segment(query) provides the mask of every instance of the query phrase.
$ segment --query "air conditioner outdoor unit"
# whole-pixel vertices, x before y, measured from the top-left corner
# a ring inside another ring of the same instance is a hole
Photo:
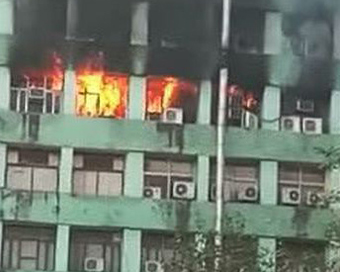
[[[143,191],[144,197],[148,198],[157,199],[161,199],[161,187],[145,186],[144,189],[144,193]]]
[[[287,204],[296,205],[300,204],[301,198],[301,194],[299,189],[295,188],[282,188],[281,193],[281,201],[283,204]]]
[[[258,127],[258,119],[257,115],[254,114],[248,111],[243,111],[242,116],[242,127],[246,129],[257,129]]]
[[[302,128],[303,126],[303,132],[306,134],[322,134],[322,118],[303,118],[303,123]]]
[[[306,100],[298,99],[296,102],[296,110],[300,112],[306,113],[310,113],[314,112],[314,101],[310,100]]]
[[[300,117],[298,116],[283,116],[281,119],[281,129],[282,131],[299,132],[301,131],[300,122]]]
[[[104,271],[104,259],[102,258],[97,258],[89,257],[85,259],[84,266],[84,270],[88,272],[100,272]]]
[[[195,185],[193,182],[181,181],[175,181],[173,185],[172,195],[174,198],[183,199],[193,199],[195,196]]]
[[[258,186],[254,184],[245,184],[240,186],[239,186],[238,190],[237,197],[239,201],[257,201],[258,199]]]
[[[309,206],[319,206],[324,204],[324,197],[323,193],[320,192],[310,191],[307,194],[307,199],[306,204]]]
[[[163,267],[161,263],[162,262],[156,261],[150,261],[150,260],[145,262],[145,272],[163,272]]]
[[[165,109],[162,117],[162,121],[163,123],[174,124],[179,124],[179,125],[183,123],[183,110],[179,108],[168,108],[166,109]]]

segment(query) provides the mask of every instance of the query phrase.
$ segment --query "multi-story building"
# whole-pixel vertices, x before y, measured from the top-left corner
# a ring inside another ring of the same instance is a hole
[[[339,253],[327,244],[330,227],[336,223],[336,213],[328,207],[319,207],[319,195],[338,189],[340,180],[338,170],[325,170],[318,167],[325,159],[314,149],[340,146],[340,87],[338,70],[340,55],[340,15],[337,1],[270,0],[266,1],[233,0],[231,5],[229,50],[220,50],[222,0],[123,1],[119,0],[1,0],[0,5],[0,258],[1,271],[97,271],[118,272],[161,271],[169,267],[174,249],[173,235],[180,229],[189,233],[208,232],[214,229],[215,209],[214,197],[216,160],[216,125],[218,82],[217,70],[226,65],[229,70],[229,87],[227,93],[227,123],[224,147],[225,160],[224,209],[225,218],[241,220],[243,235],[251,239],[246,246],[255,245],[254,259],[261,248],[271,253],[269,258],[277,265],[286,262],[279,256],[280,248],[286,248],[293,260],[289,271],[302,271],[303,251],[312,251],[325,262]],[[275,266],[263,271],[281,271]]]

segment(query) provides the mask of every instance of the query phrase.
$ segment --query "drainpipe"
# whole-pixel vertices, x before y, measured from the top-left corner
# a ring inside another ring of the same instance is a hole
[[[228,80],[228,68],[221,68],[219,74],[220,77],[219,82],[219,96],[218,111],[217,134],[217,157],[216,190],[216,215],[215,230],[216,234],[215,239],[215,248],[216,252],[215,265],[215,271],[221,271],[221,252],[223,236],[222,234],[223,210],[223,184],[224,154],[223,150],[224,146],[225,117],[226,111],[226,96]],[[229,37],[229,21],[231,4],[231,0],[222,0],[223,7],[222,8],[222,22],[221,45],[221,49],[225,51],[228,47]]]

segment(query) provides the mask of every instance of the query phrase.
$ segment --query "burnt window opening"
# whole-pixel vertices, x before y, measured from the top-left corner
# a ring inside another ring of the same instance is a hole
[[[67,0],[62,0],[58,1],[52,0],[15,0],[14,21],[15,34],[22,38],[34,40],[38,36],[41,38],[51,37],[64,38],[66,33],[66,26]]]
[[[151,46],[172,48],[181,47],[189,47],[193,49],[200,46],[216,47],[219,42],[219,10],[216,1],[192,1],[173,1],[151,2],[150,9],[150,30],[149,41]]]
[[[194,168],[194,164],[192,160],[161,159],[153,158],[147,158],[144,165],[144,196],[148,198],[158,199],[165,198],[186,199],[190,200],[195,198]]]
[[[73,165],[73,193],[76,195],[84,195],[107,196],[117,196],[122,194],[124,178],[124,159],[121,155],[101,154],[78,153],[74,156]]]
[[[165,115],[168,109],[177,109],[180,111],[182,118],[177,117],[183,121],[178,120],[178,123],[195,123],[196,121],[198,106],[198,88],[195,82],[172,77],[147,77],[146,104],[146,120],[160,120],[165,118]]]
[[[101,0],[97,1],[93,0],[78,0],[76,3],[77,10],[74,15],[75,19],[75,28],[74,33],[67,33],[77,39],[92,40],[106,44],[117,44],[128,45],[130,40],[131,16],[131,3],[128,1],[119,1]]]
[[[223,197],[224,201],[229,202],[238,202],[259,203],[259,165],[257,162],[245,161],[232,161],[230,162],[226,162],[224,166],[223,189]],[[210,184],[209,201],[216,201],[216,161],[211,159],[210,164]]]
[[[122,239],[120,231],[96,230],[72,229],[71,234],[70,257],[69,267],[70,271],[88,271],[88,270],[108,272],[119,272],[121,265],[121,250]]]
[[[325,171],[318,166],[320,165],[312,164],[286,163],[281,163],[279,170],[279,200],[280,204],[287,205],[302,205],[315,207],[325,205],[324,201],[325,185]]]
[[[236,53],[259,54],[263,53],[264,30],[265,14],[263,11],[256,9],[239,9],[235,8],[231,10],[230,40],[231,50]]]
[[[55,242],[55,231],[53,227],[27,226],[4,225],[4,237],[2,255],[2,269],[7,270],[33,270],[52,271],[54,268]]]
[[[7,180],[6,187],[15,190],[19,190],[41,192],[56,192],[58,184],[59,153],[54,151],[29,149],[18,149],[14,148],[8,150],[7,157]]]
[[[92,51],[77,65],[76,70],[77,93],[76,96],[76,112],[78,116],[99,117],[124,118],[126,114],[128,89],[128,76],[123,74],[111,72],[107,70],[105,56],[103,51],[96,52]]]
[[[278,242],[276,258],[276,271],[280,272],[289,271],[327,271],[328,268],[326,260],[325,251],[326,246],[324,243],[320,242],[292,241],[290,240],[282,240]]]
[[[56,52],[51,52],[47,54],[42,54],[45,56],[44,65],[41,67],[16,67],[12,73],[10,99],[10,109],[17,112],[24,113],[49,114],[58,114],[60,110],[61,97],[64,83],[64,76],[63,61],[60,55]]]

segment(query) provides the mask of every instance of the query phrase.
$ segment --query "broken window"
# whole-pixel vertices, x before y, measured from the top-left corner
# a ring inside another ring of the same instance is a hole
[[[255,162],[227,162],[224,167],[223,190],[223,197],[225,201],[248,202],[259,202],[259,165]],[[215,201],[216,197],[216,163],[211,160],[210,175],[210,200]]]
[[[29,68],[17,69],[13,74],[11,84],[10,106],[11,110],[22,113],[37,113],[35,114],[45,113],[56,114],[60,112],[60,107],[64,76],[62,59],[56,52],[52,52],[46,59],[46,68]]]
[[[125,75],[108,72],[105,68],[105,58],[103,52],[95,52],[97,53],[92,53],[77,67],[76,71],[77,87],[76,112],[78,116],[99,117],[103,117],[124,118],[126,113],[128,85],[128,77]]]
[[[121,240],[122,240],[120,232],[116,231],[103,231],[74,229],[71,233],[70,260],[70,271],[90,271],[120,272],[121,248]]]
[[[302,242],[296,241],[282,240],[278,242],[276,254],[276,271],[280,272],[293,271],[327,271],[325,256],[325,244],[321,243]]]
[[[4,238],[2,254],[2,269],[7,270],[35,270],[50,271],[54,269],[55,232],[53,228],[47,227],[41,227],[33,226],[35,227],[6,225],[4,227]]]
[[[148,77],[147,81],[146,102],[146,119],[151,120],[158,120],[162,118],[162,114],[169,108],[177,108],[181,110],[183,114],[184,122],[191,123],[195,122],[197,114],[198,94],[198,89],[196,84],[187,80],[180,79],[172,77]]]
[[[54,192],[57,190],[58,182],[58,176],[59,156],[57,152],[43,150],[23,149],[9,149],[7,156],[7,188],[18,190],[45,192]]]
[[[298,205],[302,204],[310,206],[322,205],[324,199],[323,195],[325,188],[325,174],[324,170],[320,169],[319,165],[315,164],[284,163],[281,163],[279,170],[279,179],[280,193],[279,195],[280,203],[288,205]]]
[[[192,161],[175,160],[153,159],[146,159],[144,167],[144,196],[157,199],[164,198],[175,198],[192,199],[195,197],[194,176],[194,165]],[[181,191],[183,188],[183,192]]]
[[[74,156],[73,169],[73,193],[77,195],[87,195],[110,196],[122,195],[124,168],[124,162],[123,157],[104,154],[77,154]]]

